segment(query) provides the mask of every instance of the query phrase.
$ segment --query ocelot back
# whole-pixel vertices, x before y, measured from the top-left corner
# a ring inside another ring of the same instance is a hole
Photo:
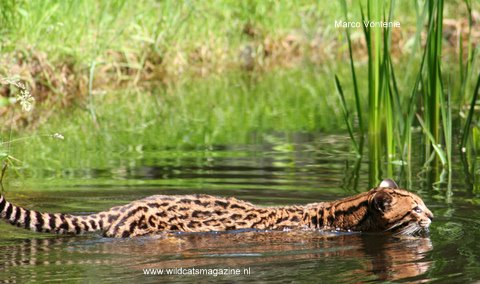
[[[44,213],[19,207],[8,202],[0,194],[0,217],[12,224],[38,232],[49,232],[63,234],[81,234],[86,232],[101,231],[108,237],[132,237],[152,234],[168,231],[201,232],[246,229],[266,229],[271,230],[288,228],[293,229],[304,229],[345,230],[369,232],[379,232],[388,231],[408,235],[428,229],[433,216],[420,197],[403,189],[399,189],[394,181],[388,179],[381,182],[379,186],[367,192],[335,201],[314,203],[301,206],[261,207],[233,198],[224,198],[205,195],[188,195],[172,196],[158,195],[139,200],[95,214],[81,216],[59,213]]]

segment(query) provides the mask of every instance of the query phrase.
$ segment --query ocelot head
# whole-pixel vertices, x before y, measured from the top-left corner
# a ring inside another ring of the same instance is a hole
[[[410,192],[399,188],[393,180],[387,179],[381,182],[378,187],[371,190],[368,199],[370,210],[379,217],[378,220],[385,231],[389,231],[401,235],[412,235],[423,232],[427,232],[433,218],[433,214],[426,206],[420,197]]]

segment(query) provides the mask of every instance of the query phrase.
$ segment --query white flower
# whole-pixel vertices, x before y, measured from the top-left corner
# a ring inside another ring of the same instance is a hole
[[[23,110],[28,112],[32,110],[33,106],[34,98],[31,94],[27,87],[19,78],[13,77],[0,77],[0,84],[3,84],[15,86],[20,92],[21,93],[16,96],[16,101],[19,101],[21,106]]]
[[[17,98],[21,105],[23,110],[28,112],[32,110],[33,106],[34,98],[30,93],[28,90],[21,90],[20,93],[21,94],[17,96]]]
[[[64,136],[61,134],[59,133],[55,133],[51,136],[56,139],[64,140]]]

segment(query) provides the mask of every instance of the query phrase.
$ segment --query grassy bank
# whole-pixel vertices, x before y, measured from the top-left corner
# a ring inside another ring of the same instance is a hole
[[[94,100],[95,120],[92,119],[92,113],[83,109],[61,111],[37,128],[32,138],[12,143],[12,155],[25,162],[25,166],[33,168],[44,168],[62,166],[69,168],[90,168],[94,162],[96,168],[104,168],[113,155],[137,155],[136,149],[154,148],[187,149],[208,147],[212,145],[238,144],[262,142],[264,132],[309,132],[328,131],[341,132],[346,128],[335,95],[332,91],[332,82],[321,79],[331,72],[311,66],[303,69],[294,69],[259,75],[248,75],[240,73],[231,73],[226,76],[213,76],[206,79],[185,80],[170,86],[155,88],[147,92],[135,90],[106,92]],[[65,139],[61,141],[50,136],[55,133],[61,133]]]
[[[321,3],[313,1],[264,1],[252,0],[239,2],[226,0],[210,1],[147,1],[135,2],[123,0],[109,1],[82,0],[73,2],[48,0],[39,2],[7,0],[0,3],[0,77],[19,77],[27,83],[36,97],[38,103],[44,102],[50,106],[58,108],[69,106],[73,103],[84,103],[89,96],[95,96],[99,89],[143,88],[147,90],[159,84],[168,84],[186,76],[201,77],[241,70],[261,71],[298,66],[305,62],[331,65],[347,58],[344,29],[335,28],[335,21],[344,19],[340,3],[333,2]],[[415,33],[417,23],[411,12],[415,10],[415,3],[402,3],[396,5],[396,19],[402,22],[402,28],[394,31],[392,45],[395,57],[408,56]],[[455,50],[458,32],[464,28],[463,21],[468,13],[461,1],[454,1],[445,7],[445,14],[451,21],[446,38],[451,44],[450,49]],[[362,30],[357,28],[354,32],[354,49],[358,58],[366,58],[366,44],[358,35]],[[349,9],[350,20],[361,21],[360,9]],[[3,85],[0,94],[8,97],[10,89]]]
[[[274,1],[147,1],[135,2],[122,0],[112,1],[96,1],[88,0],[72,2],[44,1],[38,2],[6,0],[0,4],[0,76],[7,77],[17,76],[28,83],[37,97],[37,102],[45,101],[57,107],[63,107],[74,102],[84,102],[88,96],[95,96],[97,89],[142,88],[148,89],[153,85],[174,82],[186,76],[200,77],[238,70],[258,71],[293,66],[304,60],[313,61],[330,58],[336,54],[334,49],[323,50],[320,46],[325,39],[335,39],[330,23],[336,18],[333,3],[322,5],[322,9],[313,1],[282,2]],[[0,93],[9,95],[4,86]]]
[[[480,68],[471,56],[478,43],[478,20],[472,16],[478,8],[469,1],[450,1],[442,7],[443,25],[433,38],[428,14],[420,2],[404,2],[374,9],[362,2],[369,10],[368,18],[380,20],[387,14],[401,22],[402,28],[383,31],[373,29],[364,37],[362,28],[352,29],[348,38],[345,29],[334,27],[337,20],[362,21],[361,9],[357,1],[347,1],[347,12],[342,11],[340,3],[261,1],[142,1],[50,1],[36,2],[7,0],[0,3],[0,78],[18,78],[28,86],[36,101],[35,110],[29,113],[14,111],[14,98],[18,91],[10,84],[1,84],[2,151],[24,161],[20,167],[36,168],[61,167],[105,167],[112,155],[129,155],[144,148],[208,147],[212,145],[254,142],[266,132],[346,132],[345,113],[351,125],[352,138],[363,137],[367,127],[374,132],[369,145],[378,145],[371,153],[377,169],[385,162],[389,165],[407,157],[410,130],[421,126],[413,116],[429,111],[428,94],[435,93],[435,125],[447,122],[447,114],[464,125],[464,117],[473,101],[474,78]],[[424,48],[432,49],[433,43],[440,48],[426,60],[434,73],[439,69],[433,65],[441,60],[443,73],[432,75],[421,68]],[[434,144],[426,136],[422,142],[429,147],[443,142],[453,134],[435,133]],[[345,98],[343,109],[335,89],[335,73]],[[354,62],[355,75],[350,75],[349,54]],[[61,133],[66,140],[53,140],[53,133]],[[436,90],[414,87],[417,81]],[[475,129],[477,121],[470,111],[471,122]],[[12,143],[8,142],[26,136],[34,137]],[[430,147],[425,157],[435,152]],[[445,99],[443,107],[439,108],[441,98]],[[378,171],[372,171],[374,178],[379,176]]]

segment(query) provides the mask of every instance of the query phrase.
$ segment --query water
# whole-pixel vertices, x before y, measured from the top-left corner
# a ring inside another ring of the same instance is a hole
[[[142,283],[175,282],[262,282],[350,283],[383,281],[465,283],[480,279],[480,241],[480,213],[478,209],[478,196],[470,191],[464,181],[463,170],[458,162],[453,174],[451,193],[447,192],[445,183],[433,186],[427,180],[428,173],[412,167],[411,190],[420,194],[435,215],[429,237],[408,237],[400,238],[376,234],[282,231],[247,231],[239,232],[172,234],[130,239],[108,239],[96,234],[78,237],[35,234],[0,223],[0,280],[12,282],[55,282],[130,283],[135,280]],[[11,179],[6,195],[9,200],[26,207],[51,212],[64,212],[83,213],[95,212],[153,194],[179,194],[202,193],[225,196],[233,196],[266,206],[296,204],[336,199],[368,189],[368,165],[364,160],[356,173],[354,159],[349,152],[348,140],[342,136],[314,134],[304,135],[298,134],[287,143],[281,136],[259,145],[236,145],[207,147],[203,149],[183,151],[144,149],[141,158],[133,160],[114,159],[107,167],[99,168],[33,170],[22,185]],[[145,273],[168,273],[167,268],[178,275],[145,275]],[[409,182],[398,173],[400,185],[405,185]]]

